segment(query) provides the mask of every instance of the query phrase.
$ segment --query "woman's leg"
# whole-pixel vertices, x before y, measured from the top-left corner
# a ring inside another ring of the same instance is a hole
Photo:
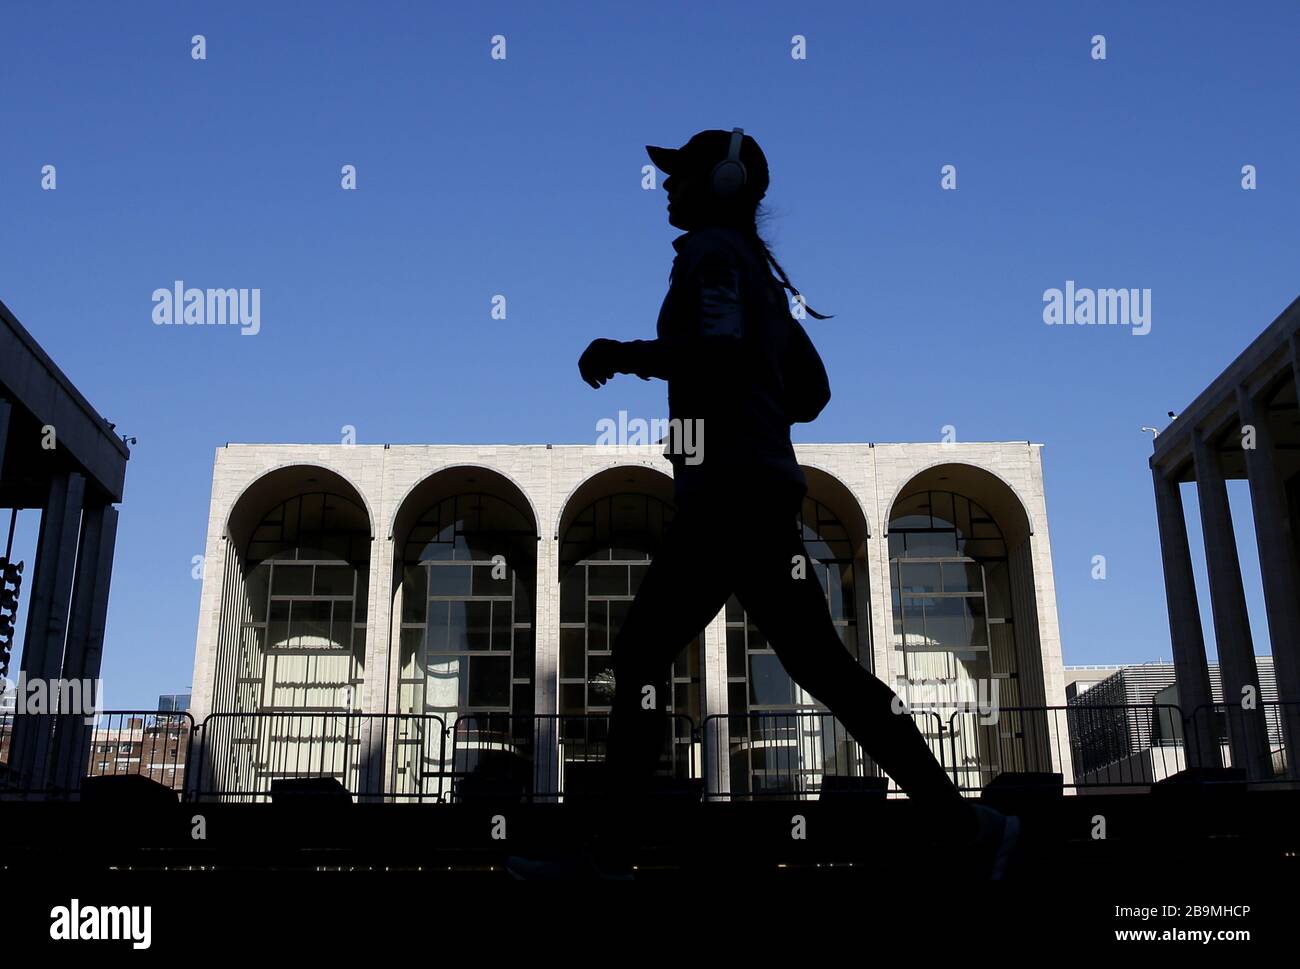
[[[895,713],[895,692],[868,671],[848,652],[834,627],[824,593],[794,519],[791,503],[774,499],[756,518],[751,537],[737,565],[742,569],[737,594],[749,616],[769,642],[787,673],[841,722],[866,753],[913,799],[938,804],[960,801],[960,795],[908,713]],[[802,579],[795,577],[797,560],[804,563]]]
[[[671,702],[670,670],[674,660],[720,611],[730,593],[732,578],[719,527],[705,507],[683,499],[663,545],[650,564],[611,649],[615,681],[606,766],[611,793],[635,797],[647,791],[662,752],[667,728],[666,706]]]

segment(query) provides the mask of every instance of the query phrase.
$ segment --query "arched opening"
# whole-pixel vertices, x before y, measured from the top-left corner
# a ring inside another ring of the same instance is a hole
[[[919,474],[902,489],[891,508],[888,533],[895,690],[918,714],[918,723],[961,787],[978,791],[1000,771],[1051,770],[1046,714],[1015,709],[1045,703],[1028,518],[1014,492],[992,473],[966,465],[944,465]]]
[[[393,763],[398,793],[440,797],[449,791],[448,776],[476,774],[508,779],[520,791],[532,784],[537,735],[534,722],[536,553],[538,531],[529,503],[513,484],[498,473],[482,468],[463,467],[445,470],[422,483],[407,498],[395,519],[395,710],[405,715],[395,729]]]
[[[266,710],[351,710],[357,707],[364,672],[370,530],[364,508],[338,493],[319,491],[296,495],[269,510],[255,528],[244,552],[249,617],[245,625],[246,635],[256,640],[262,666],[258,682],[242,685],[259,691],[244,708]]]
[[[202,783],[215,793],[258,796],[279,779],[330,776],[352,791],[358,790],[371,745],[353,714],[360,709],[365,670],[371,528],[370,515],[355,488],[337,473],[317,466],[291,466],[267,473],[246,489],[234,505],[227,523],[225,569],[212,691],[211,715],[204,729],[203,748],[206,765]]]

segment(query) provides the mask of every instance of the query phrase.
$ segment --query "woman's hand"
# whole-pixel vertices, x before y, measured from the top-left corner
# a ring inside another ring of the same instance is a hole
[[[594,388],[598,388],[619,372],[618,363],[622,344],[618,341],[607,339],[597,339],[592,341],[580,358],[578,363],[582,379]]]

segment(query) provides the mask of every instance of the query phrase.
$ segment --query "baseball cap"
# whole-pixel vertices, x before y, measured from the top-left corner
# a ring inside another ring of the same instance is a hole
[[[657,168],[669,175],[709,174],[716,164],[727,158],[732,132],[728,130],[713,129],[699,132],[678,149],[646,145],[647,153]],[[745,193],[756,199],[762,199],[769,185],[769,172],[766,158],[754,137],[744,134],[738,159],[746,168]]]

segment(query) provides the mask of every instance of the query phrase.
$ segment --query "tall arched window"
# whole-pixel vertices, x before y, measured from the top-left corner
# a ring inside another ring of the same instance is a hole
[[[957,763],[958,779],[965,786],[980,787],[993,766],[989,758],[1005,759],[1009,741],[1019,750],[1018,718],[1009,716],[1000,726],[981,725],[977,717],[952,719],[953,712],[979,708],[986,700],[1001,708],[1020,704],[1007,550],[1000,527],[980,505],[964,496],[945,491],[920,491],[897,500],[889,526],[889,542],[893,619],[893,646],[897,653],[896,692],[915,706],[935,707],[946,728],[992,732],[959,748],[985,751]]]
[[[534,585],[537,536],[527,517],[510,503],[489,494],[458,494],[436,503],[418,520],[406,538],[403,555],[400,678],[400,709],[405,712],[437,714],[452,728],[459,717],[471,716],[474,731],[499,731],[504,748],[520,754],[530,741],[533,715]]]
[[[792,681],[757,627],[751,623],[734,595],[726,605],[726,620],[729,729],[731,749],[731,792],[737,794],[809,793],[820,790],[825,775],[861,776],[868,766],[848,732],[831,715],[816,715],[824,707]],[[845,527],[825,505],[805,496],[799,520],[813,570],[827,598],[831,616],[846,649],[867,668],[871,668],[869,650],[859,647],[853,552]]]
[[[345,711],[357,707],[364,670],[370,530],[366,513],[357,503],[337,494],[318,492],[293,496],[267,513],[254,530],[247,548],[245,646],[235,709],[246,711]]]
[[[610,713],[614,692],[611,650],[635,594],[674,514],[670,505],[654,497],[634,492],[601,497],[577,514],[564,533],[561,548],[560,657],[560,707],[566,788],[573,789],[575,780],[590,764],[603,758],[607,734],[607,720],[585,715]],[[691,725],[700,723],[701,643],[698,637],[685,646],[672,666],[668,711],[673,743],[665,745],[663,770],[684,778],[691,763]],[[690,722],[673,715],[686,714]]]

